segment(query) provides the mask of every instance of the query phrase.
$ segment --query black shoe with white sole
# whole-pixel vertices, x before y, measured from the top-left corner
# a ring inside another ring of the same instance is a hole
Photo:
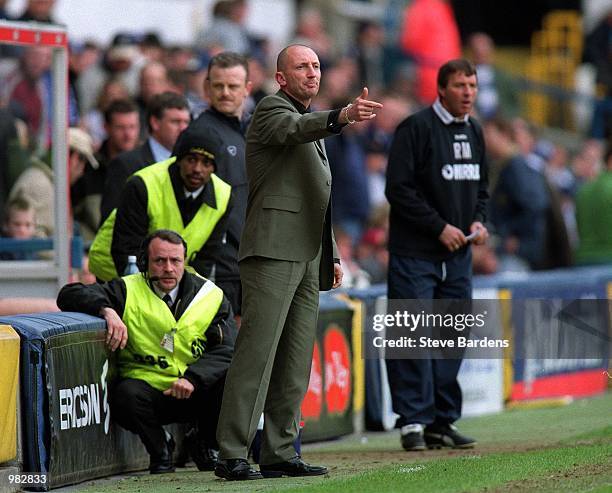
[[[407,451],[422,451],[426,449],[426,444],[424,438],[424,425],[416,423],[418,424],[412,424],[406,425],[401,428],[401,443],[403,448]]]
[[[424,435],[424,439],[428,448],[433,449],[439,449],[444,447],[448,447],[458,449],[464,449],[473,448],[477,443],[475,439],[462,435],[454,425],[449,424],[447,425],[430,425],[425,428]]]

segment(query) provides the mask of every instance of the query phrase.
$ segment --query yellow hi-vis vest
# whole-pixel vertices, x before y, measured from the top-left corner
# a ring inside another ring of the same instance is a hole
[[[119,351],[119,372],[121,377],[144,380],[156,389],[162,391],[170,387],[179,377],[183,376],[189,365],[197,361],[205,352],[207,339],[206,331],[220,307],[223,299],[223,292],[211,281],[205,282],[180,318],[176,320],[167,304],[156,295],[149,285],[143,274],[139,273],[123,277],[127,293],[125,307],[122,319],[128,330],[128,341],[125,349]],[[172,352],[162,347],[161,342],[164,336],[172,333],[174,348]]]
[[[210,175],[216,201],[216,209],[203,203],[192,220],[186,227],[183,222],[167,168],[175,161],[175,156],[169,159],[152,165],[136,172],[133,176],[139,176],[144,182],[147,192],[147,212],[149,220],[148,234],[158,229],[168,229],[176,231],[184,238],[188,246],[187,251],[187,262],[189,263],[206,242],[218,222],[226,212],[232,187],[214,174]],[[111,248],[116,215],[115,208],[105,221],[96,235],[89,252],[89,270],[98,278],[104,281],[108,281],[119,276],[111,255]]]

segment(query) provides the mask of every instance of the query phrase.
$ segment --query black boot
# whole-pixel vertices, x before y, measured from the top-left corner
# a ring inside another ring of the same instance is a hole
[[[172,457],[175,447],[175,442],[172,436],[168,433],[166,433],[166,442],[163,448],[159,453],[150,455],[150,463],[149,470],[151,474],[158,474],[171,473],[175,471],[175,468],[173,464]]]

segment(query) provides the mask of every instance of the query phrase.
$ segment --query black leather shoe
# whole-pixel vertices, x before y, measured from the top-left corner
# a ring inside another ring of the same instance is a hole
[[[263,479],[262,474],[251,467],[249,463],[246,459],[229,459],[227,460],[218,460],[214,472],[216,476],[229,480],[250,480]]]
[[[185,435],[185,446],[189,454],[199,470],[202,471],[214,471],[216,465],[218,460],[218,451],[211,447],[209,447],[207,443],[197,437],[196,429],[193,429]]]
[[[158,474],[171,473],[175,471],[175,468],[173,464],[172,457],[175,447],[175,442],[172,436],[170,435],[163,449],[159,455],[150,455],[150,463],[149,470],[151,474]]]
[[[284,476],[296,477],[299,476],[314,476],[328,474],[328,469],[323,466],[319,466],[311,465],[303,461],[299,455],[284,462],[268,465],[260,465],[261,474],[266,478],[278,478]]]

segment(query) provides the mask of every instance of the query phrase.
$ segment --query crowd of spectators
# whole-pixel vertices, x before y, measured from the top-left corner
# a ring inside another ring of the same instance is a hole
[[[325,18],[305,1],[296,21],[293,41],[312,46],[321,59],[324,78],[315,109],[333,108],[347,103],[351,95],[368,86],[373,97],[384,104],[384,110],[370,124],[353,127],[326,142],[333,178],[334,224],[349,283],[359,286],[385,281],[388,207],[384,193],[388,149],[397,125],[408,115],[429,104],[435,99],[435,73],[442,62],[463,54],[477,65],[480,90],[476,115],[484,124],[489,155],[491,205],[488,225],[493,235],[490,245],[474,247],[475,273],[488,274],[508,270],[524,271],[573,265],[584,227],[575,213],[575,196],[602,173],[606,141],[610,143],[609,109],[604,100],[597,111],[604,115],[592,139],[585,135],[578,147],[567,147],[565,142],[551,140],[520,117],[520,95],[508,73],[496,65],[494,40],[486,33],[471,33],[463,50],[451,4],[443,0],[413,0],[402,12],[402,26],[393,40],[380,21],[355,21],[349,51],[337,50]],[[71,204],[77,230],[89,241],[110,209],[99,210],[107,192],[109,164],[125,153],[143,149],[153,131],[159,136],[159,114],[151,116],[160,94],[175,93],[184,98],[192,120],[209,106],[202,87],[209,58],[225,49],[248,55],[253,89],[247,104],[247,114],[266,95],[276,90],[273,81],[275,54],[270,52],[268,40],[253,36],[246,27],[249,3],[245,0],[221,0],[214,3],[211,26],[197,35],[190,46],[168,45],[159,33],[118,32],[108,47],[89,41],[71,41],[69,52],[69,95]],[[17,48],[4,46],[0,68],[0,206],[4,211],[3,233],[9,236],[14,215],[34,226],[33,236],[52,235],[52,224],[46,224],[52,211],[53,191],[50,163],[52,98],[51,51],[44,47]],[[602,94],[611,96],[610,73],[612,46],[609,35],[612,18],[611,12],[586,39],[585,61],[596,65]],[[54,22],[54,0],[29,0],[19,20]],[[44,198],[32,196],[33,187],[22,183],[35,171],[47,185]],[[392,71],[386,64],[389,46],[402,55]],[[0,1],[0,18],[7,18],[4,2]]]

